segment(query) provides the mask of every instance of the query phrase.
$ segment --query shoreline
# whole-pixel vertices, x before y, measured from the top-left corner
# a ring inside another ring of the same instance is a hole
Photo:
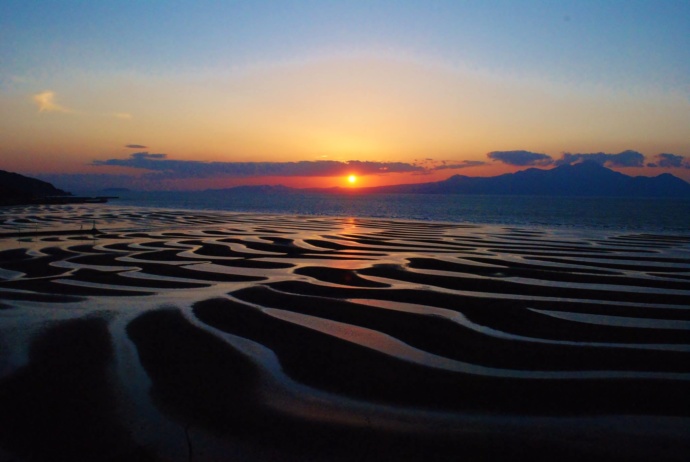
[[[117,196],[79,196],[68,195],[64,196],[55,196],[35,197],[15,199],[4,199],[0,200],[0,207],[15,207],[43,205],[61,205],[84,204],[101,204],[108,203],[109,200],[118,199],[120,198]]]

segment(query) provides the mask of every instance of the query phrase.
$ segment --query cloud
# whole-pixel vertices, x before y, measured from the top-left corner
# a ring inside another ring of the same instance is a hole
[[[439,165],[433,167],[433,170],[439,170],[460,169],[473,167],[478,166],[486,165],[487,163],[483,161],[477,161],[465,160],[463,161],[458,161],[450,162],[444,161]]]
[[[70,108],[64,106],[56,102],[56,95],[54,91],[46,90],[32,95],[32,99],[38,108],[38,112],[52,112],[73,114],[77,113],[83,115],[90,115],[80,111],[76,111]],[[111,113],[89,114],[92,115],[96,115],[100,117],[110,117],[122,120],[128,120],[132,119],[132,115],[130,113],[122,112],[115,112]]]
[[[586,161],[590,161],[611,167],[640,167],[644,166],[644,155],[636,151],[631,150],[627,150],[616,154],[600,153],[563,153],[561,159],[555,161],[555,165],[569,165]]]
[[[39,112],[53,112],[70,113],[74,112],[72,110],[60,105],[55,102],[55,92],[47,90],[33,95],[33,101],[38,107]]]
[[[424,175],[429,174],[435,171],[444,170],[460,169],[486,165],[488,164],[483,161],[465,160],[461,161],[451,160],[436,160],[432,158],[426,158],[422,159],[415,159],[412,165],[422,168],[419,170],[412,173],[419,175]]]
[[[690,160],[686,160],[684,156],[667,153],[660,153],[655,156],[656,162],[646,164],[649,167],[674,168],[686,168],[690,169]]]
[[[514,166],[547,166],[553,164],[553,160],[550,155],[521,150],[515,150],[513,151],[497,151],[489,152],[487,155],[490,159]]]
[[[168,159],[166,154],[158,153],[138,152],[125,159],[94,160],[91,165],[98,166],[114,166],[148,170],[147,177],[154,179],[178,179],[224,177],[244,177],[287,176],[292,177],[339,176],[355,173],[359,175],[366,175],[425,171],[424,167],[412,164],[399,162],[381,162],[351,161],[345,162],[324,160],[316,161],[282,162],[207,162],[184,160],[174,160]]]
[[[506,164],[517,166],[552,166],[569,165],[586,161],[592,161],[608,167],[644,167],[644,155],[636,151],[628,150],[615,154],[605,153],[601,152],[595,153],[563,153],[560,159],[554,160],[550,155],[521,150],[514,151],[494,151],[487,154],[490,159],[502,162]],[[667,162],[675,161],[675,159],[669,158],[661,158]]]
[[[136,144],[128,144],[124,147],[131,149],[146,149],[147,147],[147,146]]]
[[[130,155],[131,159],[165,159],[167,158],[167,154],[159,153],[153,153],[153,154],[146,152],[138,152]]]

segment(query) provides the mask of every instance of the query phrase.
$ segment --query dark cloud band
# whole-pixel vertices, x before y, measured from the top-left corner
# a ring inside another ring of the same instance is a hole
[[[597,153],[564,153],[561,158],[555,162],[555,165],[568,165],[585,161],[591,161],[611,167],[644,167],[644,155],[636,151],[631,150],[627,150],[616,154],[610,154],[601,152]]]
[[[167,155],[144,152],[138,152],[125,159],[111,159],[103,161],[93,161],[92,165],[99,166],[112,166],[127,167],[145,170],[159,178],[177,179],[196,178],[206,178],[222,176],[231,177],[275,176],[296,177],[337,176],[354,173],[361,175],[366,175],[392,173],[411,173],[425,171],[424,167],[412,164],[399,162],[374,162],[352,161],[345,162],[331,161],[271,162],[207,162],[167,159]]]
[[[127,167],[144,171],[144,177],[160,180],[224,177],[332,177],[352,174],[365,175],[376,175],[394,173],[428,174],[434,171],[459,169],[484,165],[483,161],[437,161],[426,159],[412,163],[397,162],[335,161],[259,162],[208,162],[168,159],[166,154],[160,153],[137,152],[124,159],[94,160],[91,165]],[[636,151],[628,150],[616,154],[602,153],[563,153],[560,159],[554,160],[550,155],[522,150],[494,151],[487,154],[488,158],[505,164],[522,167],[530,166],[547,167],[573,164],[586,161],[591,161],[610,167],[645,167],[644,155]],[[682,156],[666,153],[655,155],[655,161],[646,165],[650,167],[677,168],[690,168],[690,162]]]
[[[547,166],[553,164],[553,160],[550,155],[521,150],[515,150],[513,151],[497,151],[489,152],[487,155],[490,159],[502,162],[503,163],[516,166]]]
[[[674,168],[683,168],[690,169],[690,160],[686,159],[684,156],[667,153],[661,153],[654,157],[655,161],[646,165],[649,167]]]
[[[593,162],[610,167],[644,167],[645,155],[633,150],[627,150],[616,154],[599,152],[595,153],[563,153],[560,159],[554,160],[550,155],[521,150],[512,151],[494,151],[487,154],[490,159],[514,166],[552,166],[570,165],[586,161]],[[683,157],[672,154],[660,154],[656,156],[656,162],[647,165],[671,168],[680,168],[687,164]]]

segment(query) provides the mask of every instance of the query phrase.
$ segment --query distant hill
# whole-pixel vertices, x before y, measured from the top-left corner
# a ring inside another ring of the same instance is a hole
[[[357,189],[356,193],[383,194],[455,194],[577,196],[664,197],[690,197],[690,184],[677,177],[667,173],[652,177],[633,177],[614,171],[594,162],[585,162],[578,164],[561,166],[548,170],[534,168],[493,177],[471,177],[455,175],[443,181],[426,183],[397,185]],[[310,189],[309,191],[331,193],[353,193],[353,189],[344,188]]]
[[[47,182],[15,173],[0,170],[0,204],[16,204],[31,203],[43,198],[58,196],[71,196],[70,193],[57,188]]]

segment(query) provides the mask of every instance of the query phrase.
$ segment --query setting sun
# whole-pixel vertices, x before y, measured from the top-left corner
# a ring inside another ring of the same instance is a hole
[[[354,175],[349,175],[347,179],[348,182],[352,185],[354,185],[357,181],[357,177]]]

